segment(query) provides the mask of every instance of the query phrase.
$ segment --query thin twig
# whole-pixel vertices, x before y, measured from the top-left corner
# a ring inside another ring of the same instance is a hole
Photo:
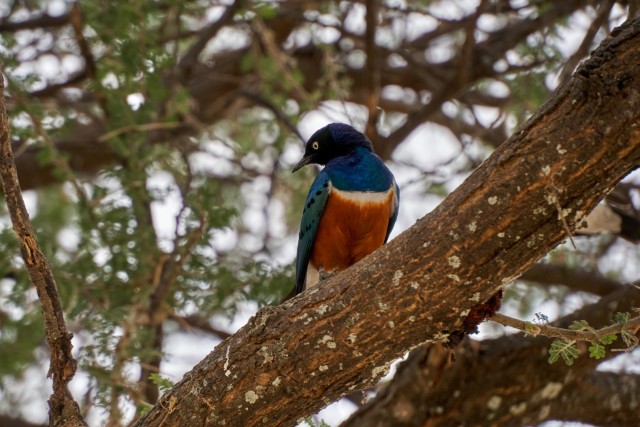
[[[599,329],[587,330],[578,330],[566,329],[543,324],[537,324],[513,318],[500,313],[495,313],[490,319],[491,321],[520,330],[530,335],[536,336],[541,335],[552,338],[556,338],[568,341],[583,341],[596,342],[610,335],[616,335],[626,331],[637,331],[640,326],[640,316],[629,319],[625,324],[620,323]]]
[[[104,134],[99,137],[98,140],[100,142],[105,142],[109,140],[124,134],[134,132],[144,132],[156,130],[160,130],[175,129],[179,127],[184,126],[184,124],[180,122],[160,122],[158,123],[146,123],[142,124],[130,125],[115,129]]]
[[[557,211],[558,216],[558,220],[562,223],[563,228],[567,235],[572,245],[574,250],[578,250],[572,237],[571,229],[570,229],[565,217],[565,212],[562,207],[559,200],[559,193],[564,192],[554,184],[553,179],[549,185],[553,193],[549,196],[553,203]]]
[[[601,28],[607,24],[607,20],[615,3],[614,1],[609,0],[605,3],[601,4],[601,8],[598,14],[591,24],[584,36],[580,45],[572,55],[566,61],[558,78],[559,85],[564,84],[571,76],[580,61],[588,55],[589,51],[592,47],[593,41]]]
[[[366,106],[368,110],[368,117],[365,132],[371,138],[375,141],[378,137],[377,129],[379,97],[380,93],[380,73],[379,58],[375,38],[378,16],[379,0],[366,0],[366,31],[365,36],[367,88]]]
[[[179,61],[177,67],[181,76],[188,76],[196,63],[200,54],[205,48],[208,42],[225,26],[233,22],[233,18],[240,6],[241,1],[235,1],[225,9],[225,11],[219,19],[205,27],[199,32],[199,38],[191,46]]]

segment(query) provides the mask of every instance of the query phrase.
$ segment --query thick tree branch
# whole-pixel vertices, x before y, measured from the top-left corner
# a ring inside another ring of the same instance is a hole
[[[356,389],[370,387],[378,381],[392,361],[410,349],[426,342],[455,343],[482,318],[467,319],[473,308],[488,299],[566,237],[563,222],[573,229],[605,193],[640,162],[640,91],[640,69],[636,66],[640,49],[640,19],[622,26],[580,67],[572,79],[435,210],[397,238],[361,262],[327,280],[325,284],[277,307],[264,308],[233,336],[223,342],[168,393],[135,425],[217,425],[225,422],[243,425],[293,425],[299,418]]]
[[[10,140],[9,125],[4,99],[4,77],[0,71],[0,173],[3,191],[14,230],[18,239],[23,259],[31,281],[36,288],[44,319],[44,325],[51,356],[49,375],[53,380],[53,393],[49,401],[51,426],[86,426],[82,415],[68,388],[68,384],[75,374],[77,363],[72,355],[71,335],[66,326],[55,280],[48,261],[42,252],[33,232],[20,187]]]
[[[393,381],[362,408],[350,417],[341,427],[370,427],[382,425],[405,426],[457,426],[473,418],[481,426],[529,425],[557,418],[549,408],[563,405],[558,397],[560,393],[576,397],[586,375],[593,375],[601,360],[592,359],[583,353],[570,368],[559,362],[551,366],[548,362],[550,339],[517,334],[479,342],[467,339],[453,353],[434,343],[417,349],[400,365]],[[592,324],[607,324],[616,311],[629,311],[640,304],[640,290],[627,285],[603,299],[553,323],[557,327],[566,327],[574,321],[583,319]],[[582,405],[582,415],[577,415],[577,408],[564,412],[563,419],[593,423],[586,414],[596,415]],[[607,351],[605,360],[621,353]],[[620,339],[612,347],[625,348]],[[632,397],[624,405],[629,408],[636,397]],[[620,424],[633,427],[638,420]],[[555,408],[555,414],[563,413],[560,408]],[[603,423],[604,427],[618,424]]]
[[[16,32],[22,30],[27,30],[41,28],[60,27],[66,25],[70,22],[70,15],[68,14],[53,16],[44,13],[43,15],[37,16],[30,19],[19,21],[14,21],[4,20],[0,21],[0,32]]]
[[[615,280],[603,276],[599,273],[595,271],[589,271],[546,263],[537,263],[520,276],[520,280],[529,281],[544,285],[563,285],[574,291],[586,292],[601,296],[606,295],[619,289],[623,284]]]
[[[575,382],[564,388],[557,398],[549,401],[549,419],[583,422],[591,425],[633,427],[638,424],[637,409],[640,405],[640,375],[605,372],[591,372],[589,375],[578,377]]]

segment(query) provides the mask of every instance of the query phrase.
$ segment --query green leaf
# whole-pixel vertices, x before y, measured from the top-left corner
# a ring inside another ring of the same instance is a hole
[[[579,351],[573,344],[573,342],[567,342],[560,340],[553,341],[549,350],[549,355],[548,362],[551,364],[555,363],[559,358],[562,358],[566,365],[571,366],[576,358],[579,356]]]
[[[574,330],[583,330],[592,329],[587,321],[583,320],[577,320],[570,324],[568,328]]]
[[[270,4],[264,3],[259,3],[254,6],[253,10],[257,15],[266,20],[274,18],[277,14],[278,11],[276,7]]]
[[[621,333],[621,336],[623,340],[628,347],[634,347],[638,345],[638,338],[631,332],[627,330],[623,330]]]
[[[614,321],[619,324],[625,324],[629,321],[630,317],[630,313],[626,312],[622,313],[623,312],[617,312],[614,317]]]
[[[165,392],[169,390],[174,386],[174,382],[158,373],[150,373],[149,378],[154,384],[158,386],[158,387],[161,392]]]
[[[599,359],[604,358],[606,350],[604,346],[600,344],[594,343],[589,347],[589,357],[596,359]]]
[[[617,335],[613,334],[611,334],[600,339],[600,342],[605,345],[608,345],[612,343],[617,339]]]
[[[528,323],[528,321],[525,325],[525,333],[532,336],[537,336],[540,332],[540,327],[531,323]]]

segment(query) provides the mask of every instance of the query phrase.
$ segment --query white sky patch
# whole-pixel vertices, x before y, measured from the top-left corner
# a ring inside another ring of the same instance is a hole
[[[179,331],[166,334],[163,344],[163,349],[165,352],[163,363],[163,375],[176,382],[181,379],[183,375],[210,353],[221,340],[208,334],[197,332],[184,333]],[[233,352],[233,347],[230,351]]]
[[[460,148],[448,131],[437,125],[428,123],[417,127],[394,152],[394,160],[419,165],[426,170],[432,169],[447,162],[459,154]]]
[[[47,8],[47,13],[53,16],[59,16],[64,14],[68,9],[68,2],[61,0],[50,0],[45,4],[46,10]]]
[[[189,162],[193,170],[194,174],[202,174],[206,175],[211,174],[215,176],[228,176],[234,173],[237,168],[237,166],[232,163],[230,159],[221,157],[208,152],[197,152],[189,155]]]
[[[346,399],[341,399],[324,408],[317,414],[311,417],[316,420],[321,420],[331,426],[338,426],[350,416],[357,408],[355,404]],[[305,422],[297,425],[297,427],[308,427],[309,425]]]
[[[406,23],[404,27],[404,33],[406,38],[410,41],[414,40],[422,35],[432,31],[437,27],[438,23],[437,18],[416,13],[409,13],[407,16]]]
[[[27,211],[30,217],[36,216],[38,212],[38,197],[36,192],[32,191],[23,191],[23,197]]]
[[[245,31],[241,31],[235,28],[225,27],[220,29],[216,37],[208,41],[207,45],[200,55],[201,58],[209,58],[213,55],[222,51],[223,50],[227,50],[231,51],[245,47],[249,45],[251,40],[249,36]]]
[[[257,312],[258,308],[257,303],[250,301],[241,301],[236,304],[237,310],[234,317],[230,319],[226,316],[220,315],[214,315],[210,321],[213,326],[219,329],[230,333],[234,333],[248,322],[249,319]]]
[[[60,76],[60,70],[61,66],[60,61],[55,55],[49,54],[44,54],[37,59],[36,68],[37,66],[38,71],[42,77],[48,80],[55,79]]]
[[[127,96],[126,101],[127,99],[127,103],[132,109],[132,110],[136,111],[144,104],[145,100],[143,94],[139,93],[135,93]]]
[[[226,252],[230,251],[238,245],[238,236],[236,231],[230,228],[225,228],[223,229],[216,229],[212,231],[210,238],[210,243],[216,251],[222,252]]]
[[[172,175],[164,171],[158,171],[149,177],[147,181],[147,187],[151,194],[155,196],[155,200],[151,204],[151,209],[153,224],[159,240],[158,244],[164,251],[171,251],[173,248],[173,241],[176,235],[176,217],[181,207],[181,198],[174,179]]]
[[[417,93],[412,90],[407,88],[403,88],[397,85],[389,85],[382,88],[381,94],[382,98],[394,101],[401,101],[406,104],[410,105],[418,102],[419,100]],[[401,66],[403,61],[397,62],[397,66]]]
[[[101,82],[102,85],[107,89],[117,89],[119,86],[119,82],[115,74],[110,72],[105,75]]]
[[[341,3],[341,8],[349,7],[349,12],[344,21],[344,27],[350,32],[357,34],[364,34],[366,27],[365,21],[366,15],[366,8],[363,4],[355,3],[349,3],[348,5],[345,3]]]
[[[293,166],[299,162],[302,157],[304,153],[304,145],[307,141],[300,141],[296,138],[295,142],[289,143],[286,144],[280,158],[281,163],[287,167],[293,168]]]
[[[65,227],[59,231],[57,235],[57,239],[60,245],[66,250],[70,252],[76,251],[80,242],[80,236],[77,227]]]
[[[431,42],[426,50],[425,54],[429,62],[438,64],[439,63],[443,63],[447,61],[452,59],[457,53],[457,49],[454,49],[449,39],[437,38]]]

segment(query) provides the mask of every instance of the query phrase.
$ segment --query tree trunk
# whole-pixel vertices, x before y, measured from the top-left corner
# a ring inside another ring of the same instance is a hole
[[[635,20],[614,31],[546,105],[506,142],[455,191],[440,206],[387,245],[358,264],[330,278],[320,286],[280,306],[264,308],[245,326],[218,346],[134,425],[141,426],[290,425],[355,389],[371,387],[386,373],[390,362],[421,343],[456,343],[484,317],[476,306],[490,298],[561,241],[620,179],[636,167],[640,158],[640,69],[636,64],[640,53],[640,20]]]

